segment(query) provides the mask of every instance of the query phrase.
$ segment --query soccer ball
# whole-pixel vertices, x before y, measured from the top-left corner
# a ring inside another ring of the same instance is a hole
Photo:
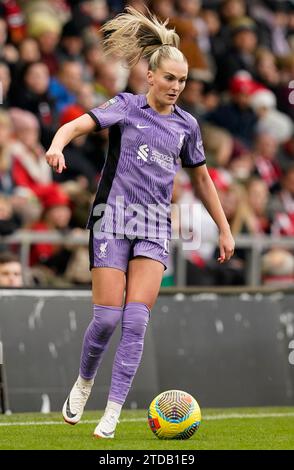
[[[198,430],[201,420],[201,413],[200,408],[196,400],[191,395],[186,392],[178,390],[170,390],[162,393],[155,397],[151,403],[148,412],[148,419],[149,425],[153,433],[160,439],[188,439]]]

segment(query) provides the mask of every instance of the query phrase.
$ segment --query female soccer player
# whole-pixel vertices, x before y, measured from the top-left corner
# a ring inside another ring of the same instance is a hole
[[[214,186],[207,171],[199,128],[196,119],[174,104],[185,86],[188,70],[187,61],[178,48],[179,38],[174,30],[169,30],[152,15],[145,16],[132,8],[128,8],[125,12],[106,23],[103,28],[106,34],[105,47],[106,53],[112,53],[125,59],[130,67],[142,57],[149,59],[148,82],[150,87],[146,96],[121,93],[88,113],[61,127],[57,132],[47,153],[47,163],[60,174],[66,167],[62,149],[74,138],[98,129],[109,128],[109,151],[88,223],[90,231],[90,261],[93,291],[93,318],[85,333],[81,357],[79,375],[63,407],[63,420],[74,425],[80,420],[103,355],[118,323],[122,321],[122,333],[113,364],[111,385],[105,413],[94,431],[96,437],[113,438],[120,413],[141,360],[144,338],[151,310],[157,298],[168,255],[168,241],[170,237],[170,204],[174,177],[180,160],[183,166],[191,168],[195,190],[219,228],[220,263],[229,260],[234,250],[234,242]],[[132,218],[134,206],[137,213],[135,224]],[[159,210],[160,224],[157,218],[154,207]]]

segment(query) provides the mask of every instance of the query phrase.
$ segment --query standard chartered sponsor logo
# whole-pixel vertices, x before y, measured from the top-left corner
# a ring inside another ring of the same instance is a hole
[[[150,161],[152,161],[158,164],[162,167],[171,170],[173,170],[174,166],[174,162],[173,157],[171,157],[167,155],[161,153],[156,150],[152,150]]]
[[[144,144],[139,147],[137,155],[137,159],[141,159],[146,162],[147,162],[148,155],[149,153],[149,149],[147,145],[148,144]]]
[[[174,170],[174,160],[172,156],[170,156],[163,154],[158,151],[153,149],[151,153],[150,161],[155,163],[162,167],[163,168],[172,171]],[[137,159],[139,160],[143,160],[144,162],[148,162],[148,158],[150,151],[150,150],[147,144],[142,144],[144,145],[140,145],[137,151]]]

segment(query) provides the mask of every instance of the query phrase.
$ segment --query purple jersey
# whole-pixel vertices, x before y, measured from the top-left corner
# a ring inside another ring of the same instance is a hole
[[[181,161],[183,167],[196,167],[205,163],[205,159],[200,131],[197,121],[188,113],[176,106],[171,114],[166,115],[160,114],[148,105],[146,95],[135,95],[128,93],[121,93],[102,105],[91,110],[88,114],[97,122],[98,129],[109,128],[109,148],[107,158],[102,173],[88,223],[88,227],[98,231],[148,238],[169,239],[171,235],[170,207],[174,177]]]

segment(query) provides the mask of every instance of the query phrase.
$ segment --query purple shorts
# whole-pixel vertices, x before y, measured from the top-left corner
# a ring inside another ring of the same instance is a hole
[[[169,255],[169,240],[151,239],[143,239],[137,238],[131,239],[126,236],[123,238],[115,238],[115,234],[112,234],[104,232],[94,232],[90,229],[89,245],[90,269],[97,267],[110,267],[119,269],[126,272],[128,267],[128,262],[137,256],[147,257],[160,262],[164,265],[164,269],[167,270],[167,262]]]

